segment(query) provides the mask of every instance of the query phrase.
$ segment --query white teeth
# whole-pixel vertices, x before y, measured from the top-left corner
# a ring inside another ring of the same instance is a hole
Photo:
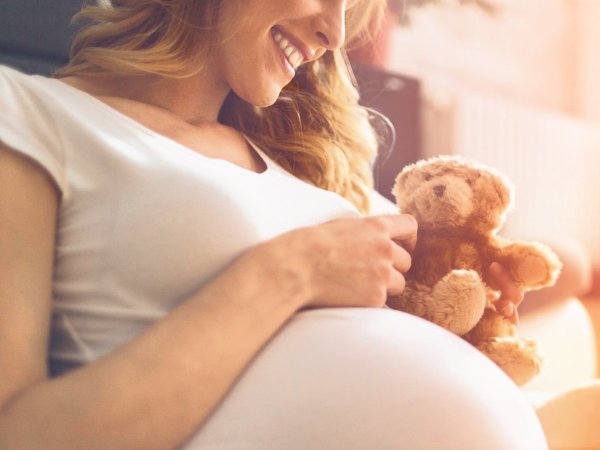
[[[300,51],[292,44],[280,33],[277,31],[273,32],[273,37],[283,51],[287,58],[289,63],[295,69],[302,63],[303,57]]]
[[[293,67],[295,68],[300,65],[303,59],[303,57],[296,51],[294,51],[291,56],[288,56],[288,58],[292,64]]]

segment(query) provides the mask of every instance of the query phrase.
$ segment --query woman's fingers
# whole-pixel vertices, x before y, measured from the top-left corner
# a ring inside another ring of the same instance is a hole
[[[401,294],[405,287],[405,279],[403,275],[398,271],[394,270],[388,287],[387,292],[390,295],[397,295]]]
[[[394,268],[388,289],[388,295],[398,295],[405,289],[405,279],[403,274],[410,269],[412,261],[409,251],[414,250],[416,244],[417,234],[417,223],[413,216],[402,214],[397,216],[390,216],[390,236],[394,243],[393,247],[392,264]]]
[[[284,255],[299,255],[297,259],[286,259],[307,283],[310,288],[305,305],[370,306],[385,298],[385,293],[400,294],[405,286],[404,273],[408,271],[411,265],[410,249],[416,244],[417,224],[413,216],[398,214],[363,218],[350,218],[333,220],[329,222],[296,230],[274,239],[282,244],[273,251],[280,258]],[[289,251],[294,245],[299,251]]]
[[[395,241],[402,244],[402,246],[410,251],[414,250],[416,244],[418,227],[416,219],[412,216],[407,214],[398,214],[400,215],[378,216],[386,225],[390,237]]]
[[[387,223],[390,237],[394,243],[393,248],[392,262],[393,268],[391,280],[387,290],[389,295],[397,295],[401,294],[405,287],[405,279],[403,274],[410,269],[412,261],[409,251],[413,251],[416,245],[418,224],[416,220],[413,216],[404,214],[389,216],[381,216]]]
[[[394,268],[398,271],[404,273],[410,269],[412,261],[411,257],[407,250],[406,250],[401,246],[395,243],[393,246],[394,252],[393,250],[392,263]]]
[[[508,319],[514,324],[517,325],[519,322],[519,314],[517,309],[515,307],[514,314],[511,318]]]
[[[517,285],[509,273],[501,264],[495,262],[491,264],[490,269],[492,275],[498,284],[501,294],[500,301],[504,300],[512,302],[516,307],[523,301],[524,293]]]
[[[410,269],[411,263],[411,256],[403,247],[395,243],[394,242],[393,249],[392,264],[393,268],[390,282],[387,291],[389,295],[399,295],[404,290],[405,284],[405,279],[403,275],[405,273]]]
[[[495,302],[495,306],[498,311],[513,323],[518,323],[518,315],[517,308],[523,300],[524,292],[517,286],[507,270],[500,264],[495,262],[490,265],[490,274],[494,279],[500,291],[500,296]]]

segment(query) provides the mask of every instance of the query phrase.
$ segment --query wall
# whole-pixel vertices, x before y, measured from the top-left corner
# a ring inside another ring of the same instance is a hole
[[[576,115],[600,122],[600,28],[597,23],[600,18],[600,0],[574,0],[572,7],[575,13],[573,27],[572,45],[574,57],[576,63],[573,78],[574,93],[573,104],[573,111]]]
[[[596,22],[600,15],[600,0],[495,0],[501,11],[493,17],[474,7],[457,6],[457,0],[440,0],[437,5],[413,11],[410,28],[396,28],[388,65],[392,70],[418,77],[423,83],[423,144],[426,155],[445,153],[460,153],[492,165],[507,174],[517,186],[517,207],[508,223],[508,232],[515,235],[536,235],[557,239],[572,236],[584,244],[593,260],[600,266],[600,57],[600,29]]]
[[[576,12],[573,6],[578,0],[496,0],[500,11],[492,17],[474,6],[456,6],[457,2],[452,0],[441,0],[438,4],[412,10],[410,28],[396,28],[388,67],[401,72],[415,75],[432,83],[482,90],[511,98],[515,100],[539,107],[567,112],[572,106],[575,55],[571,52],[572,43],[570,38]],[[589,0],[598,4],[597,0]]]

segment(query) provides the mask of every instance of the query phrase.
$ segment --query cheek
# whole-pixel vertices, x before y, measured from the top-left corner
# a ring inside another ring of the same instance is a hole
[[[270,41],[270,35],[257,37],[255,34],[252,39],[246,38],[241,34],[232,39],[221,49],[220,58],[224,82],[241,98],[247,102],[256,106],[263,107],[269,106],[276,101],[286,81],[281,71],[276,65],[277,61],[274,46]]]

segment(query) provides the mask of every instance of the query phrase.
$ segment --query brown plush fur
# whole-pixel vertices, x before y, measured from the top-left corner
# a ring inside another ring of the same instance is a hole
[[[401,212],[413,215],[419,224],[418,243],[413,255],[413,264],[406,276],[406,288],[400,296],[390,297],[387,306],[417,315],[444,327],[464,338],[493,360],[518,384],[524,384],[540,371],[541,359],[534,342],[521,340],[517,335],[516,328],[499,313],[488,299],[491,291],[497,288],[488,273],[491,262],[499,262],[508,270],[518,286],[524,290],[538,289],[555,283],[562,264],[547,246],[538,243],[509,241],[495,235],[502,225],[511,206],[512,188],[499,173],[482,165],[455,157],[445,156],[419,162],[405,168],[398,176],[393,191]]]

